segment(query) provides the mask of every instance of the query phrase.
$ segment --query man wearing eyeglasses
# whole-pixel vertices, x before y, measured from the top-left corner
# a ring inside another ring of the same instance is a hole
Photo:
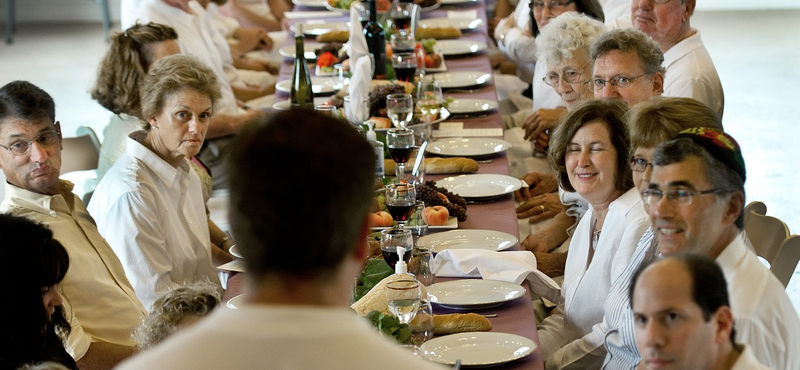
[[[55,105],[50,95],[34,85],[24,81],[14,81],[0,88],[0,165],[6,177],[5,198],[0,205],[0,212],[26,217],[49,226],[70,255],[70,267],[58,288],[64,297],[64,311],[68,313],[72,329],[65,343],[65,347],[81,369],[109,369],[136,351],[130,333],[141,321],[146,312],[134,292],[116,255],[97,230],[95,223],[78,197],[72,193],[72,183],[59,180],[61,161],[61,141],[60,124],[55,121]],[[21,246],[1,246],[8,248],[25,248]]]
[[[690,26],[690,20],[697,0],[632,0],[631,19],[634,27],[654,39],[659,45],[664,54],[664,66],[667,71],[664,81],[664,96],[693,98],[706,104],[722,118],[724,107],[724,94],[718,74],[709,53],[705,47],[698,31]]]
[[[613,98],[623,100],[631,107],[641,102],[648,101],[651,97],[662,95],[665,69],[662,65],[664,57],[657,43],[641,32],[632,29],[610,30],[599,36],[591,46],[591,58],[594,65],[592,79],[587,82],[592,88],[596,99],[608,99]]]
[[[744,162],[738,145],[733,138],[722,132],[711,128],[694,128],[683,131],[674,139],[658,146],[653,155],[653,169],[647,189],[642,191],[642,197],[650,217],[656,243],[647,247],[657,254],[668,256],[683,252],[702,254],[715,259],[722,269],[726,279],[737,330],[736,342],[749,345],[760,362],[774,369],[800,369],[800,337],[800,320],[781,283],[759,262],[755,253],[746,246],[742,233],[745,198],[744,185],[746,175]],[[613,347],[609,345],[610,332],[606,339],[607,355],[605,369],[633,369],[641,357],[635,348]],[[623,343],[633,343],[634,320],[626,320],[612,334],[621,338],[613,341]]]

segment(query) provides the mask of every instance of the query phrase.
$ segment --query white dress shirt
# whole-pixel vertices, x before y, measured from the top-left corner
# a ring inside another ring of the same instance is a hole
[[[96,218],[99,230],[119,257],[137,295],[148,310],[158,297],[176,285],[203,279],[207,279],[219,285],[219,280],[211,259],[210,239],[200,180],[185,158],[176,169],[139,142],[147,135],[143,130],[130,134],[125,153],[121,156],[99,184],[89,204],[89,210]]]
[[[695,34],[683,40],[665,52],[663,65],[666,70],[663,96],[672,97],[684,97],[693,98],[707,105],[722,119],[724,107],[724,92],[717,71],[711,58],[701,39],[699,31],[695,30]]]
[[[589,334],[595,324],[602,322],[604,313],[603,305],[614,281],[620,276],[627,265],[640,239],[649,226],[649,220],[642,204],[639,194],[634,187],[610,203],[597,245],[590,260],[590,254],[594,212],[591,206],[579,223],[571,240],[562,289],[563,302],[556,308],[555,312],[540,324],[538,332],[543,355],[548,369],[560,369],[573,360],[557,351],[562,347]],[[602,360],[602,355],[596,359],[595,367],[599,367]],[[601,335],[596,341],[601,344],[603,339]]]
[[[70,334],[64,344],[68,352],[76,361],[83,357],[92,342],[102,342],[126,346],[135,346],[130,334],[140,323],[146,313],[144,308],[137,298],[120,261],[98,231],[93,220],[78,197],[72,191],[72,184],[61,180],[61,194],[51,196],[32,192],[6,183],[5,198],[0,206],[0,212],[26,217],[46,225],[53,231],[55,239],[62,243],[70,256],[70,267],[59,286],[64,297],[63,306],[72,327]]]

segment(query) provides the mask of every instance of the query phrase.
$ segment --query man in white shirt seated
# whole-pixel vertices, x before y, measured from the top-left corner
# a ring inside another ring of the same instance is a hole
[[[72,193],[72,183],[59,180],[61,161],[61,138],[60,125],[55,119],[55,105],[49,94],[27,81],[14,81],[0,88],[0,165],[6,178],[5,198],[0,206],[0,212],[26,217],[49,226],[57,240],[63,244],[70,257],[70,267],[59,287],[64,299],[64,311],[68,316],[72,329],[65,343],[65,347],[81,369],[109,369],[135,352],[135,344],[131,338],[131,332],[147,313],[135,294],[118,258],[99,233],[95,223],[78,196]]]
[[[672,97],[690,97],[702,102],[714,110],[721,119],[723,115],[724,105],[724,95],[722,86],[714,64],[701,39],[699,31],[690,27],[690,19],[694,11],[696,0],[661,0],[657,1],[633,1],[632,6],[632,22],[635,28],[645,33],[657,42],[664,53],[664,66],[667,71],[664,80],[664,95]]]
[[[650,218],[656,243],[649,246],[665,257],[684,252],[702,254],[714,259],[720,266],[727,282],[731,305],[737,328],[736,342],[747,344],[761,363],[773,369],[800,369],[800,352],[793,349],[800,348],[800,320],[782,285],[772,273],[761,264],[754,252],[745,245],[742,233],[745,198],[744,185],[746,174],[744,162],[739,146],[733,138],[717,130],[709,128],[693,128],[682,132],[672,140],[661,144],[655,149],[648,189],[642,191],[642,197]],[[622,321],[618,328],[608,332],[605,343],[608,353],[604,369],[633,369],[640,360],[640,354],[628,346],[617,346],[612,343],[632,343],[634,330],[632,321]]]
[[[414,356],[389,338],[382,338],[376,328],[348,307],[354,281],[363,267],[369,252],[366,236],[371,232],[368,215],[373,194],[375,160],[372,146],[345,122],[310,111],[296,109],[271,115],[267,121],[246,126],[234,140],[228,163],[231,182],[237,185],[230,188],[230,220],[246,270],[243,304],[235,310],[219,309],[193,326],[176,334],[158,346],[122,365],[120,369],[273,369],[426,370],[441,369],[438,365]],[[324,184],[316,180],[320,173],[326,174]]]
[[[641,267],[633,277],[629,291],[634,317],[636,342],[643,359],[638,369],[644,370],[667,369],[726,370],[762,370],[769,369],[758,362],[750,345],[735,343],[734,317],[730,306],[725,278],[721,269],[711,258],[697,254],[680,254],[674,257],[669,257]]]

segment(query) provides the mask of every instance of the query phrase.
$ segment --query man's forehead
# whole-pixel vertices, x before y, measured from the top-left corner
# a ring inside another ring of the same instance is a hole
[[[701,159],[695,156],[688,156],[682,161],[666,165],[658,165],[654,164],[650,180],[650,187],[662,187],[689,186],[696,187],[707,182],[706,171]]]
[[[5,137],[23,135],[34,133],[37,133],[56,128],[55,124],[48,119],[50,118],[32,119],[25,119],[17,117],[11,117],[0,120],[0,137]]]
[[[644,70],[642,61],[638,54],[635,50],[623,51],[619,49],[613,49],[597,57],[594,66],[594,73],[603,72],[607,73],[612,72],[618,74],[636,74],[641,73],[637,70]]]

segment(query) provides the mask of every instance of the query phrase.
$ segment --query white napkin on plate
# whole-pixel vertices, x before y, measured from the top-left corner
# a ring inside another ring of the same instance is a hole
[[[447,277],[480,277],[487,280],[497,280],[520,284],[526,280],[530,283],[531,292],[544,297],[553,302],[561,302],[561,291],[559,285],[549,277],[537,269],[537,263],[534,254],[528,251],[510,251],[500,252],[476,249],[448,249],[438,253],[433,262],[433,270],[436,276]]]
[[[370,83],[373,73],[373,67],[369,55],[362,55],[355,63],[351,62],[351,68],[352,74],[350,78],[350,83],[348,87],[348,94],[351,100],[350,109],[356,111],[346,112],[346,117],[369,117],[368,112],[362,112],[359,110],[369,109],[368,105],[356,103],[361,102],[369,96],[370,88]]]
[[[354,66],[353,62],[357,61],[362,56],[369,55],[369,51],[360,20],[358,11],[356,6],[351,5],[350,12],[350,28],[347,52],[351,60],[351,72]]]

